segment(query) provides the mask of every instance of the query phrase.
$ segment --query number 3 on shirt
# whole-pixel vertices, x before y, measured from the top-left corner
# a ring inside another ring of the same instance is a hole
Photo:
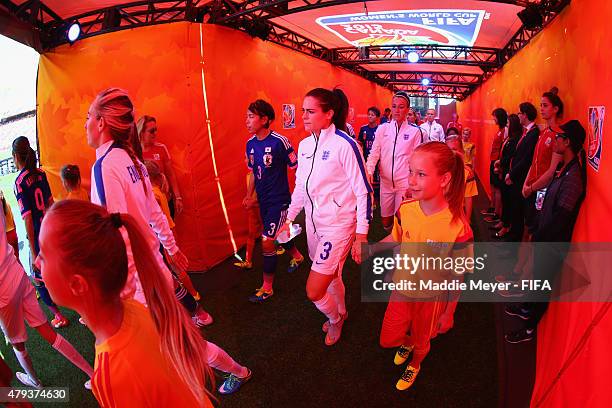
[[[262,170],[261,166],[257,166],[257,175],[256,173],[257,178],[261,180],[262,176]]]
[[[329,257],[332,246],[331,242],[328,241],[323,244],[323,250],[321,254],[320,255],[321,260],[327,260]]]

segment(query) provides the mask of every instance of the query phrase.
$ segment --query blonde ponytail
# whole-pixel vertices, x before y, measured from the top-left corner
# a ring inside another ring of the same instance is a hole
[[[160,335],[161,341],[162,354],[167,356],[172,365],[199,401],[204,402],[210,395],[206,388],[207,384],[212,386],[212,372],[206,361],[206,342],[185,310],[176,299],[163,274],[168,272],[162,270],[154,257],[141,229],[133,217],[122,213],[122,222],[128,233],[136,266],[144,294],[154,322]]]
[[[449,209],[453,215],[453,220],[460,220],[465,223],[467,221],[464,209],[465,183],[465,168],[462,156],[459,152],[453,152],[453,163],[450,171],[451,175],[451,179],[445,193],[445,197],[447,200],[449,205]]]

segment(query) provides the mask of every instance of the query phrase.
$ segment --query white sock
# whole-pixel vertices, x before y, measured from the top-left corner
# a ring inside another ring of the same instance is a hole
[[[212,342],[207,342],[207,359],[209,366],[220,371],[233,374],[240,378],[245,378],[248,374],[248,369],[245,367],[237,363],[229,354]]]
[[[330,321],[330,323],[334,324],[338,322],[340,318],[338,311],[338,305],[332,296],[327,292],[326,292],[324,296],[319,300],[313,302],[320,311],[327,316]]]
[[[345,293],[345,286],[340,275],[332,280],[327,289],[327,293],[331,295],[334,299],[338,307],[338,312],[341,316],[346,314]]]
[[[22,351],[16,350],[18,349],[13,348],[16,356],[22,368],[23,368],[27,375],[29,375],[32,380],[39,384],[41,383],[34,370],[32,362],[26,349]]]
[[[53,348],[58,351],[73,364],[87,374],[90,379],[93,375],[93,370],[91,366],[68,341],[59,334],[57,334],[54,343],[52,344]]]

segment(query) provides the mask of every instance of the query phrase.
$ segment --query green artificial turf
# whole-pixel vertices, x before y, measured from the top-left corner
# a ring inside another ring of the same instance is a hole
[[[203,295],[202,304],[215,318],[214,324],[203,330],[204,336],[226,350],[230,355],[253,371],[253,378],[236,394],[223,397],[217,394],[219,404],[224,407],[393,407],[492,407],[497,405],[498,383],[494,313],[493,304],[459,303],[455,317],[455,328],[432,341],[432,348],[413,387],[401,393],[395,389],[395,383],[404,369],[393,364],[394,350],[379,348],[378,339],[386,303],[362,303],[360,289],[360,267],[348,259],[343,270],[349,316],[340,341],[332,347],[325,346],[321,326],[325,318],[306,297],[305,287],[309,265],[308,260],[293,275],[286,272],[289,260],[287,255],[280,256],[274,296],[265,304],[251,304],[246,300],[261,283],[261,259],[259,243],[255,250],[254,270],[241,271],[232,266],[233,258],[204,273],[191,275],[195,285]],[[41,380],[47,386],[66,386],[70,388],[70,404],[34,404],[38,406],[87,407],[97,405],[91,393],[83,388],[85,375],[55,352],[38,334],[31,331],[27,346]],[[59,330],[93,364],[93,335],[79,323],[74,312],[66,312],[72,324]],[[10,347],[3,343],[0,349],[11,369],[16,370],[19,366]],[[377,215],[370,231],[370,240],[379,240],[384,234]],[[297,247],[306,255],[306,241],[303,233],[297,240]],[[483,207],[475,205],[475,212]]]

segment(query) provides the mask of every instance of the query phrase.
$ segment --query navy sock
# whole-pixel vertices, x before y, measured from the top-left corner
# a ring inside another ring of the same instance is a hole
[[[285,243],[279,244],[281,247],[288,251],[289,250],[293,249],[295,246],[295,244],[293,240],[290,241]]]
[[[277,266],[277,258],[278,258],[275,251],[274,252],[268,253],[264,253],[263,256],[263,270],[264,274],[274,274],[276,270]]]

